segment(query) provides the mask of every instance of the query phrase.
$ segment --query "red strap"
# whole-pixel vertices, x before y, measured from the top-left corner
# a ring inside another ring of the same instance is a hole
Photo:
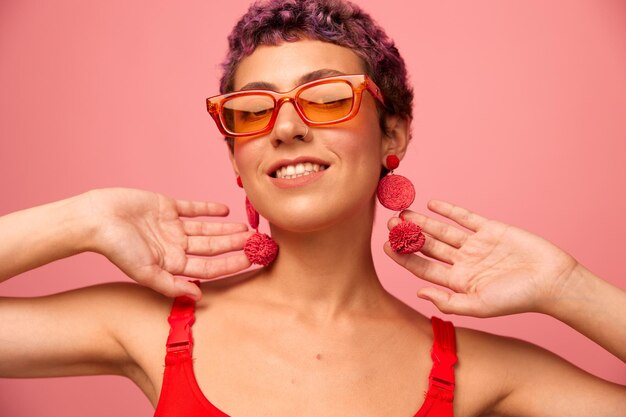
[[[431,353],[433,364],[429,377],[429,386],[427,394],[451,401],[454,396],[454,387],[455,383],[454,370],[454,364],[457,362],[455,332],[454,327],[451,322],[442,320],[433,316],[431,320],[434,336],[434,341]]]
[[[181,296],[175,298],[171,312],[167,319],[170,324],[170,330],[166,345],[167,347],[167,352],[175,352],[187,350],[191,353],[193,342],[191,331],[191,327],[195,321],[195,301],[187,296]],[[194,281],[199,287],[199,280]]]

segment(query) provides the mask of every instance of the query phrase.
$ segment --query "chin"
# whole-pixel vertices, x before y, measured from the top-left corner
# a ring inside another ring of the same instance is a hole
[[[338,222],[328,218],[322,218],[319,216],[314,216],[304,215],[306,216],[299,217],[289,216],[276,221],[269,220],[271,229],[277,228],[286,232],[299,233],[311,233],[325,230],[337,225]]]
[[[316,199],[316,201],[309,201],[291,202],[294,204],[284,204],[279,210],[275,210],[267,219],[273,227],[289,232],[302,233],[318,232],[349,223],[354,223],[354,221],[359,221],[359,216],[364,224],[373,219],[374,209],[373,198],[369,201],[362,201],[358,202],[354,201],[338,201],[334,202],[328,200]],[[368,206],[372,209],[367,210]]]

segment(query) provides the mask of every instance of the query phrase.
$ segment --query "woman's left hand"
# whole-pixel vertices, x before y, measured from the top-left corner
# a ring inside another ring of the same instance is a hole
[[[403,211],[404,218],[420,226],[427,240],[421,250],[422,254],[445,263],[441,264],[420,255],[402,255],[394,253],[387,241],[384,251],[393,259],[421,279],[451,289],[452,293],[430,286],[418,290],[418,296],[433,302],[441,312],[480,317],[490,317],[525,312],[547,312],[549,306],[568,285],[568,281],[578,263],[573,257],[546,240],[525,230],[503,223],[485,218],[466,209],[441,200],[431,200],[428,205],[429,209],[454,221],[469,230],[459,228],[412,211]],[[398,218],[389,220],[389,229],[400,222]]]

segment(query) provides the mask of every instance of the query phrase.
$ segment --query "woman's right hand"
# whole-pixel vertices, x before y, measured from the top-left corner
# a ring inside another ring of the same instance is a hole
[[[241,250],[250,233],[244,223],[219,223],[184,219],[180,217],[215,216],[225,217],[230,211],[224,204],[196,201],[178,200],[153,192],[127,188],[104,188],[91,190],[87,194],[87,206],[90,215],[97,224],[90,249],[105,256],[133,280],[158,292],[171,297],[187,295],[197,300],[201,297],[201,292],[195,284],[176,275],[206,279],[234,273],[247,268],[251,265],[243,252],[226,257],[211,258],[215,255]],[[203,257],[191,257],[187,255],[197,255]]]

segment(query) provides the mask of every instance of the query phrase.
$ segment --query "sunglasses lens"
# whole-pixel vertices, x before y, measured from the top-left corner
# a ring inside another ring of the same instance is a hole
[[[321,123],[338,121],[350,115],[355,104],[354,90],[351,84],[344,80],[334,80],[305,87],[297,93],[295,99],[300,110],[309,121]],[[269,94],[258,92],[241,93],[225,99],[221,105],[221,121],[227,132],[244,135],[259,132],[268,127],[271,121],[276,104],[274,97]]]
[[[273,110],[275,105],[273,98],[271,96],[262,94],[250,94],[226,100],[222,105],[222,117],[224,126],[228,131],[236,133],[249,133],[261,130],[268,126],[271,119]]]
[[[352,86],[346,82],[342,81],[337,81],[314,85],[301,91],[297,99],[299,105],[306,117],[310,120],[316,122],[330,122],[338,120],[350,114],[354,101],[354,95]]]

